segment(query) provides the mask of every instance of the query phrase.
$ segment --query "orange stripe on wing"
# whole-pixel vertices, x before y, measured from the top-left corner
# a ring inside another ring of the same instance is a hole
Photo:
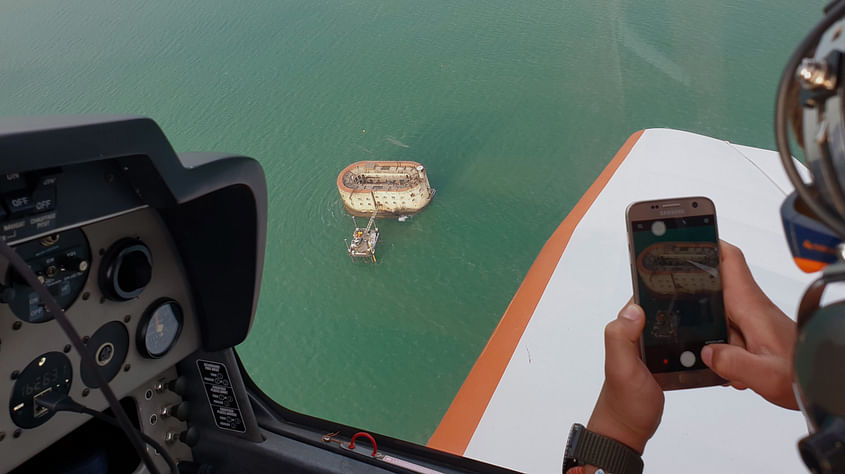
[[[582,197],[546,243],[535,260],[485,347],[431,438],[426,446],[459,455],[463,455],[530,319],[577,225],[643,133],[639,131],[631,135],[614,157]]]

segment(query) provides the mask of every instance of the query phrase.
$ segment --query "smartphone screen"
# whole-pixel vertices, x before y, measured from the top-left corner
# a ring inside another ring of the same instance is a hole
[[[692,207],[698,208],[698,201],[688,207],[688,212],[664,212],[660,217],[629,221],[632,247],[632,270],[636,280],[635,289],[638,302],[645,310],[646,324],[641,340],[644,360],[652,373],[680,372],[708,369],[700,359],[700,351],[705,344],[727,342],[727,329],[720,273],[720,259],[715,214],[696,215]],[[659,214],[660,202],[647,204]]]

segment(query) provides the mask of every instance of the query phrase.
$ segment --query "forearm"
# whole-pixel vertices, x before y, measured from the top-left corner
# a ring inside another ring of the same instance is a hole
[[[567,445],[565,459],[567,467],[573,464],[585,464],[587,468],[567,470],[573,474],[594,474],[597,470],[591,463],[606,468],[611,467],[620,472],[642,472],[641,455],[646,443],[655,432],[662,416],[664,400],[663,392],[648,369],[640,358],[639,340],[645,323],[645,315],[642,309],[634,304],[628,304],[605,328],[605,380],[587,426],[573,425],[570,441]]]
[[[653,434],[661,417],[659,413],[651,426],[647,422],[640,425],[647,426],[646,430],[633,428],[621,420],[626,417],[618,415],[614,408],[618,403],[613,400],[613,394],[609,393],[605,383],[601,392],[587,426],[589,430],[615,440],[633,449],[642,456],[646,444]],[[628,418],[637,418],[629,413]]]

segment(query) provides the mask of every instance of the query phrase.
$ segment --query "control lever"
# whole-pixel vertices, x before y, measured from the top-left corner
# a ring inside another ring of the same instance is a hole
[[[189,427],[187,430],[180,433],[174,432],[168,432],[165,436],[165,442],[169,444],[175,443],[177,440],[191,447],[195,446],[199,440],[199,430],[194,427]]]
[[[190,407],[188,402],[183,402],[167,407],[163,408],[160,413],[162,417],[172,416],[176,418],[181,421],[184,421],[188,419],[190,411]]]
[[[179,376],[178,378],[172,381],[168,382],[160,381],[155,384],[154,389],[160,393],[166,390],[170,390],[178,395],[183,397],[187,391],[188,385],[187,378],[183,376]]]
[[[167,386],[168,389],[181,396],[183,396],[187,393],[188,387],[188,379],[184,376],[179,376],[178,378],[170,382]]]

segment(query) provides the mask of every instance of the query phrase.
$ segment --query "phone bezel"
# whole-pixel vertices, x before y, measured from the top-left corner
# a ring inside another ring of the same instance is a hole
[[[712,215],[718,242],[718,227],[715,206],[709,198],[701,196],[651,200],[631,203],[626,210],[626,223],[634,302],[640,305],[639,294],[639,281],[637,277],[633,238],[633,221],[658,219],[662,217],[670,218],[691,217],[706,215]],[[676,372],[654,372],[650,366],[649,369],[663,390],[671,390],[711,386],[725,384],[727,381],[708,369],[675,371]],[[640,342],[640,357],[645,362],[645,350],[642,336]],[[695,202],[697,207],[692,207]],[[700,353],[695,355],[700,358]]]

